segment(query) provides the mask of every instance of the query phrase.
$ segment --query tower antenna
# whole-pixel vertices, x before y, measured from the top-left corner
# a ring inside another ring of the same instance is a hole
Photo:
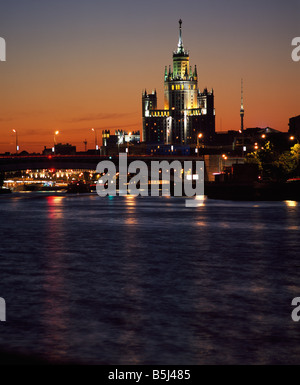
[[[245,131],[244,130],[244,96],[243,83],[243,79],[241,79],[241,107],[240,111],[241,123],[241,132]]]
[[[180,53],[183,51],[183,47],[182,34],[182,19],[180,19],[179,22],[179,37],[178,48],[177,52]]]

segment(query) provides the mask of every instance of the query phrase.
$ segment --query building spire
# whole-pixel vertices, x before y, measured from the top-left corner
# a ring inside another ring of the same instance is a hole
[[[185,51],[184,50],[182,38],[182,21],[180,18],[179,23],[179,39],[177,53],[181,53]]]
[[[198,76],[197,71],[197,67],[195,64],[194,77],[197,78]]]

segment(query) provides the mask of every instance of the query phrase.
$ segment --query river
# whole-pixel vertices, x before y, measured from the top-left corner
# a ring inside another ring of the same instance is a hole
[[[300,204],[295,202],[241,202],[206,200],[197,207],[186,207],[184,198],[124,197],[102,198],[95,195],[76,195],[37,193],[19,193],[0,197],[0,256],[0,296],[6,300],[7,322],[0,323],[0,350],[25,353],[51,361],[82,363],[111,364],[300,364],[300,324],[291,320],[292,298],[300,296]]]

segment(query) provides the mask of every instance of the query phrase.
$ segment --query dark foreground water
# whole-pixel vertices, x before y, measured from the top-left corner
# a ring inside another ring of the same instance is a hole
[[[184,198],[99,198],[95,196],[50,196],[43,194],[22,194],[0,198],[0,255],[0,297],[5,297],[7,304],[7,323],[0,323],[0,350],[20,351],[51,360],[106,364],[253,364],[300,363],[300,323],[294,323],[291,318],[291,300],[300,295],[300,206],[292,202],[244,202],[206,201],[202,207],[185,208]]]

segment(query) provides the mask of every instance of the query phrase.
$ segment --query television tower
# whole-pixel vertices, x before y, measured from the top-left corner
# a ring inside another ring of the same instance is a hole
[[[241,123],[241,131],[243,134],[244,128],[244,106],[243,89],[243,79],[241,79],[241,107],[240,111]]]

